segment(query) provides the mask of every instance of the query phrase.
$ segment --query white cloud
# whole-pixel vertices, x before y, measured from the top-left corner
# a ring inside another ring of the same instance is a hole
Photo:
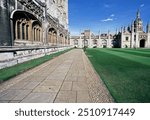
[[[100,20],[103,22],[113,21],[117,19],[118,18],[114,18],[115,16],[115,14],[111,14],[107,19]]]
[[[141,4],[140,7],[144,7],[145,5],[146,4]]]
[[[108,18],[100,21],[104,22],[113,21],[113,19],[111,18]]]
[[[116,15],[112,14],[111,13],[110,17],[114,17]]]

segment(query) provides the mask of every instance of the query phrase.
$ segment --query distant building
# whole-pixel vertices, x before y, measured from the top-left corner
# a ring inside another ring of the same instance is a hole
[[[77,36],[71,36],[70,40],[70,44],[75,47],[80,48],[86,47],[93,48],[97,48],[95,47],[102,48],[112,48],[113,46],[114,38],[112,34],[110,34],[109,30],[108,33],[101,34],[97,35],[95,35],[89,30],[85,30],[84,32]]]
[[[143,29],[143,22],[141,18],[140,17],[140,12],[138,9],[135,21],[132,22],[134,23],[130,24],[132,25],[127,27],[121,28],[121,32],[119,32],[116,36],[119,43],[120,48],[150,48],[150,25],[149,23],[147,24],[146,33]]]
[[[109,32],[104,34],[96,35],[95,35],[89,30],[85,30],[84,32],[77,36],[71,36],[70,41],[72,46],[73,45],[75,47],[82,48],[85,46],[89,47],[90,48],[96,47],[101,48],[106,48],[104,47],[111,48],[150,48],[150,25],[148,22],[146,29],[146,33],[143,29],[143,22],[141,18],[140,17],[140,12],[138,9],[137,13],[136,18],[131,25],[131,26],[126,27],[122,27],[120,32],[115,32],[117,33],[113,35]]]
[[[47,45],[52,46],[61,45],[59,46],[67,45],[69,44],[68,35],[68,0],[0,0],[0,46],[40,46]]]

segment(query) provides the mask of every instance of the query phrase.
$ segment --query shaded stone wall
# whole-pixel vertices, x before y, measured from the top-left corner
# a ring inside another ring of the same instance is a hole
[[[10,23],[10,16],[9,18],[10,14],[10,10],[9,12],[10,8],[9,6],[10,4],[10,0],[3,0],[1,1],[0,12],[0,46],[10,46],[12,42],[11,43],[11,38]]]

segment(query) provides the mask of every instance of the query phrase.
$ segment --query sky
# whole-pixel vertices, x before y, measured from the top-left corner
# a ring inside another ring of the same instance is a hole
[[[141,18],[143,21],[144,28],[148,22],[149,20],[150,22],[150,0],[69,0],[69,30],[71,33],[71,35],[78,35],[86,29],[90,29],[93,33],[98,34],[100,30],[102,34],[103,33],[106,33],[108,30],[114,34],[117,28],[119,30],[121,27],[131,25],[132,21],[135,20],[137,10],[140,9],[141,14]]]

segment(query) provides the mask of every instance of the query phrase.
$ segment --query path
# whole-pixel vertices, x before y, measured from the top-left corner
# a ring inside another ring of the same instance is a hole
[[[93,103],[97,102],[104,103],[113,102],[112,98],[109,93],[102,81],[99,78],[92,66],[88,59],[84,53],[81,49],[75,49],[66,53],[35,68],[15,77],[8,81],[7,81],[0,85],[0,103],[9,103],[7,102],[14,103],[68,103]]]

